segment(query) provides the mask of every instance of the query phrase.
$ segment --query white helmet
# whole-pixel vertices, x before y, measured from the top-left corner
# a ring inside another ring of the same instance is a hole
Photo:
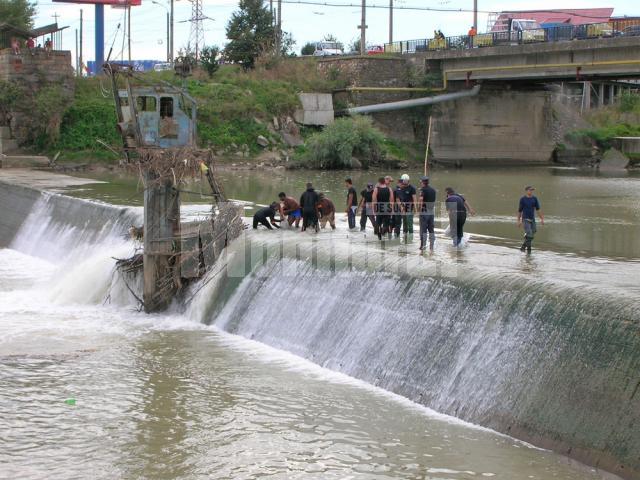
[[[403,174],[400,178],[402,182],[409,182],[410,178],[408,174]]]

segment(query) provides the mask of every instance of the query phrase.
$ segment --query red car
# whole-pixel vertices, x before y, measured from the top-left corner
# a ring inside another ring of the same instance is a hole
[[[375,55],[384,53],[384,48],[385,47],[377,45],[379,46],[372,46],[367,49],[367,55]]]

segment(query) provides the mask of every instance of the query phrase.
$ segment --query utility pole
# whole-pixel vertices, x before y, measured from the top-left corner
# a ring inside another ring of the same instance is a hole
[[[170,56],[170,62],[173,63],[174,55],[174,0],[170,0]]]
[[[195,60],[197,61],[199,58],[200,49],[204,46],[204,34],[203,21],[204,17],[202,9],[202,0],[190,0],[192,3],[191,27],[189,41],[188,45],[191,49],[195,44]]]
[[[366,27],[367,29],[366,20],[366,0],[362,0],[361,15],[361,24],[357,27],[361,30],[360,47],[360,55],[365,55],[366,51]]]
[[[83,77],[83,20],[83,11],[84,10],[80,9],[80,13],[79,40],[79,64],[80,68],[79,72],[79,76]]]
[[[128,61],[131,66],[132,59],[131,61],[131,7],[129,4],[127,7],[127,26],[128,48]]]
[[[76,72],[76,76],[79,76],[79,71],[78,52],[78,29],[75,29],[75,58]]]
[[[276,54],[277,56],[281,55],[282,43],[282,0],[278,0],[277,7],[277,31]]]
[[[56,25],[57,25],[59,16],[56,11],[55,13],[54,11],[54,13],[55,14],[51,15],[55,20]]]
[[[393,42],[393,0],[389,0],[389,42],[387,43],[392,44]]]
[[[474,10],[473,25],[476,30],[477,32],[478,30],[478,1],[476,0],[474,0]]]
[[[167,53],[167,62],[171,62],[170,55],[170,16],[168,12],[166,17],[167,21],[167,47],[166,45]]]

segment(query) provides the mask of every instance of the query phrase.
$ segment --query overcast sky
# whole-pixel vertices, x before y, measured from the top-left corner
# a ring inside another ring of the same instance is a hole
[[[359,36],[360,11],[359,0],[319,0],[345,4],[355,4],[351,7],[335,7],[288,4],[282,4],[283,31],[291,32],[296,42],[296,52],[307,42],[317,41],[327,34],[333,34],[346,45]],[[472,12],[445,12],[401,10],[394,10],[394,40],[405,40],[430,37],[434,29],[441,29],[446,36],[466,33],[473,22]],[[142,6],[132,8],[132,59],[166,59],[166,9],[150,0],[142,0]],[[68,49],[75,55],[75,30],[79,28],[79,15],[82,7],[84,16],[84,51],[85,61],[94,58],[94,5],[55,3],[51,0],[38,1],[38,12],[35,22],[37,26],[53,23],[55,13],[59,15],[58,23],[62,26],[70,26],[63,34],[63,49]],[[479,10],[483,12],[510,10],[609,7],[615,8],[614,15],[640,16],[640,3],[635,0],[531,0],[479,0]],[[205,44],[222,46],[226,43],[225,28],[232,12],[237,9],[238,0],[203,0],[204,15],[214,20],[204,20]],[[381,45],[388,40],[388,8],[367,8],[367,44]],[[123,17],[123,10],[105,7],[105,56],[114,42],[114,55],[121,54],[123,42],[123,26],[117,28]],[[188,43],[190,29],[191,3],[187,0],[175,0],[175,38],[174,45],[176,51]],[[473,9],[473,0],[394,0],[397,7],[419,7],[465,9]],[[488,13],[480,13],[478,24],[481,32],[486,30]],[[388,6],[388,0],[368,0],[369,5]],[[163,5],[168,5],[168,0],[156,0]]]

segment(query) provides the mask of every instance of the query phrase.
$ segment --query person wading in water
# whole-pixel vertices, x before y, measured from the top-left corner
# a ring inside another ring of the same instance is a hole
[[[307,183],[306,187],[307,187],[306,191],[302,194],[299,203],[302,210],[303,226],[301,231],[305,231],[308,226],[314,227],[317,233],[319,231],[318,218],[317,205],[320,199],[318,194],[314,189],[311,183]]]
[[[428,234],[430,252],[433,252],[435,240],[434,226],[435,214],[436,190],[429,186],[429,178],[424,175],[421,179],[421,187],[417,206],[419,214],[420,230],[420,250],[424,251]]]
[[[291,197],[287,197],[284,192],[279,192],[280,206],[280,214],[283,219],[286,215],[289,226],[292,226],[295,222],[295,227],[298,228],[299,226],[300,220],[302,217],[300,206],[296,200]]]
[[[475,212],[462,195],[456,193],[450,186],[445,189],[448,198],[445,201],[446,207],[449,215],[450,229],[451,236],[453,240],[453,245],[456,247],[460,246],[461,241],[463,237],[463,230],[466,220],[468,211],[473,216]]]
[[[385,177],[380,177],[373,193],[372,200],[376,217],[376,223],[378,230],[377,234],[379,239],[382,240],[382,235],[387,234],[391,239],[391,218],[393,214],[393,210],[392,208],[394,201],[393,192],[385,180]]]
[[[540,221],[541,225],[544,225],[544,216],[540,208],[540,204],[537,197],[533,195],[535,188],[531,186],[527,186],[525,189],[526,194],[519,200],[518,217],[518,227],[523,226],[524,228],[524,241],[520,249],[523,252],[531,253],[533,240],[537,230],[536,226],[535,213],[537,210],[540,217]]]

